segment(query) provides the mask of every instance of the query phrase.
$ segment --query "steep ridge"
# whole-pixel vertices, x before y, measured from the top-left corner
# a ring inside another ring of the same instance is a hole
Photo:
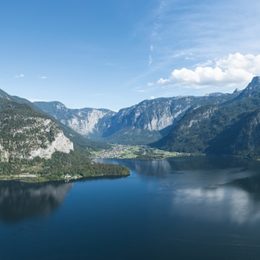
[[[203,106],[186,113],[176,126],[171,129],[170,133],[158,142],[152,145],[164,149],[185,152],[201,153],[236,154],[252,154],[257,151],[257,142],[255,139],[255,148],[251,145],[247,144],[247,149],[245,144],[242,146],[239,140],[240,138],[244,138],[244,140],[252,140],[249,142],[254,142],[254,136],[256,136],[256,129],[258,129],[257,111],[260,107],[260,78],[256,76],[245,89],[234,98],[222,104]],[[255,122],[254,126],[249,123],[245,123],[249,121]]]

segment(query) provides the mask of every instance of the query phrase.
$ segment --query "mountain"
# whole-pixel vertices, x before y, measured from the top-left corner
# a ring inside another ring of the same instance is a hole
[[[59,126],[64,133],[74,144],[74,146],[80,147],[84,149],[101,149],[108,148],[108,146],[106,143],[98,141],[94,141],[84,137],[79,133],[78,132],[73,130],[71,127],[67,126],[61,122],[57,119],[57,120],[50,114],[52,113],[48,113],[41,109],[36,105],[28,100],[27,99],[16,96],[9,95],[9,94],[0,89],[0,99],[6,101],[14,102],[18,104],[25,105],[29,107],[34,111],[39,113],[39,114],[47,116]],[[0,101],[0,105],[1,107],[1,103]]]
[[[44,181],[70,180],[90,177],[113,176],[128,176],[129,172],[126,168],[114,165],[105,165],[92,162],[89,156],[89,151],[88,140],[60,123],[50,116],[42,112],[26,99],[11,96],[0,89],[0,179],[5,180],[16,179],[35,182]]]
[[[259,98],[260,96],[260,78],[259,76],[255,76],[257,77],[254,77],[247,87],[243,90],[237,98],[237,99],[248,98],[252,98],[250,97],[257,98],[255,97]]]
[[[35,102],[34,104],[40,109],[53,117],[63,124],[80,134],[86,137],[103,140],[113,143],[130,144],[147,144],[158,140],[164,136],[172,126],[182,118],[186,111],[208,104],[218,104],[231,99],[236,94],[226,94],[216,93],[207,96],[197,97],[191,96],[185,97],[159,98],[151,100],[146,100],[138,104],[131,107],[122,109],[116,113],[112,111],[104,109],[93,109],[89,108],[77,109],[69,109],[59,102]]]
[[[231,99],[221,104],[210,105],[202,106],[186,113],[176,126],[175,125],[167,135],[159,141],[152,145],[162,149],[171,150],[182,152],[203,153],[212,154],[223,154],[244,155],[253,156],[259,153],[259,145],[257,140],[259,128],[260,89],[260,78],[256,76],[246,88]]]
[[[32,159],[38,157],[46,159],[50,159],[53,153],[57,152],[68,153],[74,150],[73,142],[67,137],[57,123],[53,121],[45,115],[33,110],[31,107],[25,104],[20,104],[13,101],[13,99],[8,96],[1,95],[0,102],[0,160],[3,162],[9,162],[15,159]]]
[[[55,101],[53,102],[34,102],[34,105],[46,113],[50,115],[63,124],[69,127],[78,133],[84,136],[99,137],[102,132],[103,132],[105,127],[107,127],[106,120],[115,114],[113,111],[105,109],[84,108],[82,109],[70,109],[60,102]]]
[[[59,102],[37,102],[33,103],[19,97],[11,96],[0,90],[0,131],[1,135],[0,144],[1,161],[8,161],[13,158],[26,159],[32,159],[36,157],[47,159],[52,157],[53,153],[58,152],[67,154],[75,148],[92,149],[99,146],[96,141],[90,141],[90,138],[104,140],[114,143],[131,144],[150,144],[158,148],[178,152],[217,154],[227,154],[253,156],[259,153],[258,135],[259,131],[260,97],[260,77],[255,77],[243,91],[236,91],[231,94],[214,93],[206,96],[197,97],[193,96],[165,98],[159,98],[151,100],[145,100],[134,106],[122,109],[118,113],[105,109],[84,108],[80,109],[70,109]],[[100,148],[108,147],[101,144]]]
[[[161,98],[150,100],[146,100],[134,106],[128,108],[122,109],[111,118],[110,121],[109,126],[103,134],[104,137],[111,141],[126,144],[132,143],[133,144],[147,144],[159,139],[167,133],[167,129],[170,128],[180,120],[187,111],[207,104],[216,104],[224,102],[231,98],[232,94],[213,94],[207,96],[197,97],[191,96],[183,97]]]
[[[255,110],[255,111],[242,114],[238,120],[238,121],[226,128],[217,136],[209,143],[209,147],[207,148],[206,153],[218,155],[223,154],[231,154],[243,156],[250,156],[254,157],[260,154],[260,109]]]

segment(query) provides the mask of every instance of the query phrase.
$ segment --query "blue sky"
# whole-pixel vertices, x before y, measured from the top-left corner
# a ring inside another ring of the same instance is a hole
[[[104,0],[8,0],[0,3],[0,88],[12,94],[22,96],[32,100],[58,100],[70,107],[106,107],[114,110],[134,104],[142,100],[162,96],[189,95],[201,95],[215,91],[229,92],[245,86],[252,76],[260,74],[260,2],[256,0],[221,0],[217,1],[209,0]]]

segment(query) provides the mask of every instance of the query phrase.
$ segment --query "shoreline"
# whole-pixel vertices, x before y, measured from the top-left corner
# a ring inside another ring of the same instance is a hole
[[[130,176],[130,171],[129,169],[127,174],[102,174],[86,176],[77,175],[68,177],[69,176],[63,176],[59,178],[51,177],[50,178],[43,176],[39,175],[27,174],[29,175],[24,174],[18,175],[17,174],[12,176],[8,175],[0,175],[0,182],[3,181],[15,181],[27,183],[37,183],[58,182],[70,182],[87,180],[96,179],[101,179],[106,178],[111,179],[122,178]]]
[[[0,181],[15,181],[27,183],[36,183],[59,182],[71,182],[78,181],[91,180],[103,178],[108,178],[110,179],[128,177],[131,173],[130,169],[124,168],[127,170],[121,173],[109,174],[103,173],[99,173],[95,175],[85,175],[81,174],[75,175],[66,174],[60,175],[55,175],[51,176],[51,175],[44,176],[39,174],[27,173],[3,175],[0,175]],[[152,160],[158,160],[156,161],[162,160],[182,158],[197,158],[201,157],[218,158],[223,158],[227,157],[258,162],[260,162],[260,157],[253,158],[245,156],[231,155],[223,155],[219,156],[202,154],[179,154],[178,155],[163,157],[131,157],[133,158],[127,157],[96,157],[92,159],[98,163],[99,160],[115,160],[119,161],[128,160],[139,160],[143,161]]]

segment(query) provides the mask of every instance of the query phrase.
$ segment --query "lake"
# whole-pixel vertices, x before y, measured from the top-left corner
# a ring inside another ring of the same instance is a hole
[[[121,164],[131,168],[131,176],[125,178],[88,180],[71,183],[60,183],[28,184],[16,182],[0,182],[0,260],[17,259],[63,259],[111,259],[115,260],[140,259],[200,259],[260,259],[260,163],[244,160],[228,158],[202,158],[180,158],[157,161],[126,160],[120,161],[113,160],[108,162]]]

